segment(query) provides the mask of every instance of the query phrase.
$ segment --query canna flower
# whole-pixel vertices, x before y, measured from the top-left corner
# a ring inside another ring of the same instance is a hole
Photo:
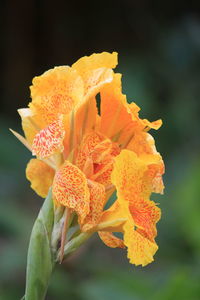
[[[139,107],[134,103],[128,104],[126,97],[122,92],[121,83],[121,75],[113,71],[117,64],[117,53],[109,54],[105,52],[82,58],[70,67],[68,66],[56,67],[33,79],[33,83],[31,87],[31,101],[28,108],[19,109],[25,138],[15,134],[29,149],[36,157],[27,164],[26,175],[36,193],[45,198],[51,186],[55,210],[60,209],[66,209],[66,224],[61,243],[68,244],[73,236],[66,239],[66,231],[76,214],[79,233],[85,233],[92,234],[97,232],[102,241],[109,247],[127,248],[128,258],[132,264],[144,266],[153,261],[153,257],[158,248],[155,239],[157,234],[156,225],[160,218],[160,208],[151,199],[151,193],[163,193],[164,187],[162,177],[164,170],[164,165],[161,155],[157,152],[153,138],[149,133],[150,129],[158,129],[162,124],[161,120],[150,122],[139,117]],[[115,202],[106,210],[105,207],[115,190],[117,195]],[[123,239],[116,237],[118,232],[122,233]],[[100,99],[100,104],[97,108],[97,99]]]

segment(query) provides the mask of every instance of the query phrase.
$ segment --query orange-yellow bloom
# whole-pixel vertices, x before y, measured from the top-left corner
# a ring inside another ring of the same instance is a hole
[[[153,137],[147,132],[151,129],[158,129],[162,124],[161,120],[150,122],[139,117],[139,107],[134,103],[128,104],[126,97],[122,92],[121,83],[121,74],[114,73],[112,69],[117,65],[117,53],[108,53],[105,52],[82,58],[70,67],[66,66],[56,67],[33,79],[33,83],[31,87],[31,101],[28,108],[19,110],[26,140],[21,139],[37,158],[29,162],[26,173],[33,189],[44,198],[47,194],[48,190],[51,185],[55,207],[64,207],[78,217],[79,230],[83,233],[89,233],[98,232],[99,236],[105,244],[113,248],[118,247],[127,248],[129,261],[136,265],[145,265],[153,261],[153,257],[158,248],[155,239],[157,233],[156,224],[160,218],[160,209],[150,198],[152,193],[163,193],[164,186],[162,180],[164,165],[162,158],[156,149]],[[115,190],[117,191],[117,199],[110,208],[105,209],[105,205]],[[123,238],[119,238],[114,234],[121,231]],[[97,97],[100,97],[100,104],[97,109]]]

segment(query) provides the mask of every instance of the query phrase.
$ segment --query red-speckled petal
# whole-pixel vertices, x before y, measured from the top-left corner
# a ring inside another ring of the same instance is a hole
[[[80,222],[82,222],[90,210],[90,194],[86,178],[83,172],[79,168],[67,161],[66,161],[56,173],[53,184],[53,195],[56,202],[62,205],[70,208],[74,210],[78,214],[80,218]]]
[[[35,137],[33,141],[32,149],[32,153],[40,158],[44,158],[52,155],[57,152],[62,152],[64,148],[63,143],[64,135],[65,133],[61,118],[52,123],[47,127],[39,132]]]

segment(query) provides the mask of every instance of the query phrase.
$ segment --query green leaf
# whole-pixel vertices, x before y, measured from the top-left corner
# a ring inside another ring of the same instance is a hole
[[[48,285],[49,280],[54,266],[54,261],[51,250],[51,237],[53,226],[54,218],[54,214],[52,196],[51,189],[41,209],[33,227],[30,240],[28,252],[27,264],[26,287],[25,296],[25,300],[41,300],[45,297]]]

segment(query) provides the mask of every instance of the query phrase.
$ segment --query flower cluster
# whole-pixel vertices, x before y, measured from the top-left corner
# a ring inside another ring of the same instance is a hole
[[[161,120],[153,122],[140,118],[138,113],[140,109],[135,103],[128,104],[126,98],[121,89],[121,74],[112,72],[117,64],[117,53],[110,53],[104,52],[79,59],[76,63],[71,66],[56,67],[33,79],[33,83],[31,87],[31,101],[28,108],[19,109],[25,138],[19,137],[37,158],[31,159],[27,166],[26,175],[31,183],[31,187],[41,196],[45,198],[51,185],[55,210],[59,207],[64,207],[72,217],[77,216],[77,223],[81,233],[92,233],[97,232],[102,241],[109,247],[127,248],[129,261],[134,264],[143,266],[153,261],[153,257],[158,248],[155,239],[157,233],[156,224],[160,218],[160,208],[150,199],[151,193],[163,193],[162,175],[164,171],[164,164],[161,156],[156,150],[153,137],[147,132],[152,128],[157,130],[162,124]],[[109,207],[108,200],[115,191],[117,195],[115,202]],[[122,232],[123,238],[119,238],[115,233]]]

